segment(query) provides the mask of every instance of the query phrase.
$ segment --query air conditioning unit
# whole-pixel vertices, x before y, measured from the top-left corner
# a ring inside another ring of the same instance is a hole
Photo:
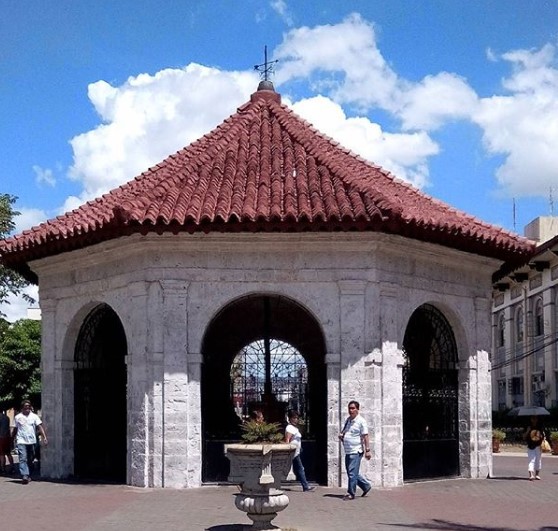
[[[544,390],[544,376],[542,375],[533,375],[532,380],[532,391],[534,392],[538,392]]]

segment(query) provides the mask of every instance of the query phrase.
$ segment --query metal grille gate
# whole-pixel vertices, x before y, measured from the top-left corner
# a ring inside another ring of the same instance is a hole
[[[127,346],[123,329],[118,317],[108,305],[100,305],[87,316],[81,329],[76,343],[75,354],[74,385],[74,472],[77,477],[105,481],[126,482],[126,431],[127,427],[126,396],[126,372],[125,357]]]
[[[456,342],[450,325],[441,312],[433,306],[426,304],[416,310],[412,315],[406,330],[404,341],[405,364],[403,370],[403,472],[404,480],[408,480],[459,475],[458,414],[458,356]]]

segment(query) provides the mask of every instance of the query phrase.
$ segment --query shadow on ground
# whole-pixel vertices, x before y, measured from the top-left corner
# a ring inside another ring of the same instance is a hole
[[[515,480],[528,481],[529,479],[528,477],[510,476],[493,476],[486,479],[493,480]]]
[[[503,527],[481,526],[462,524],[445,520],[440,520],[437,519],[427,522],[412,524],[403,524],[387,523],[382,525],[405,528],[416,529],[423,529],[443,531],[519,531],[515,528]],[[550,526],[545,526],[533,531],[558,531],[558,527]]]

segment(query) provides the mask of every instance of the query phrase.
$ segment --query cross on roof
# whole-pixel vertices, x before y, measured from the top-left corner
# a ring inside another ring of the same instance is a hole
[[[269,81],[269,74],[274,73],[274,66],[279,60],[268,61],[267,54],[267,46],[264,46],[264,63],[260,64],[254,66],[254,69],[260,73],[260,78],[265,81]]]

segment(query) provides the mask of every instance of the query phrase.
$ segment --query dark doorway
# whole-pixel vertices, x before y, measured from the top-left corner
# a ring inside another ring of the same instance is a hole
[[[326,406],[327,388],[324,339],[318,323],[306,310],[293,301],[284,297],[259,295],[243,298],[227,306],[211,322],[204,336],[202,378],[201,384],[203,439],[202,478],[203,482],[225,482],[228,476],[229,464],[223,453],[225,444],[240,441],[240,425],[253,409],[263,409],[266,420],[283,423],[288,408],[298,409],[302,418],[303,446],[302,457],[309,480],[325,484],[327,475],[327,410]]]
[[[417,309],[411,316],[405,333],[404,342],[405,364],[403,370],[403,474],[404,480],[412,480],[459,475],[458,398],[458,352],[453,332],[450,325],[442,313],[432,305],[425,304]]]
[[[125,359],[127,344],[125,334],[119,318],[109,306],[103,304],[95,308],[86,318],[82,326],[77,340],[75,352],[74,387],[74,436],[75,476],[82,479],[123,483],[126,481],[127,433],[127,414],[126,393],[127,383]]]

